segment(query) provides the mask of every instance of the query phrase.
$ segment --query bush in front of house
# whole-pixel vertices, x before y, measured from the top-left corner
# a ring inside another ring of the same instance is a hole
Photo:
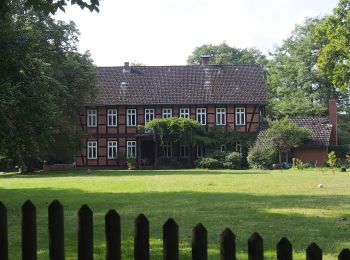
[[[247,159],[249,166],[253,168],[264,169],[270,169],[275,162],[276,162],[277,152],[276,148],[274,147],[272,143],[267,140],[264,141],[258,140],[255,145],[250,148],[248,154]]]
[[[223,165],[225,168],[232,169],[241,169],[242,167],[242,159],[243,159],[241,154],[237,152],[229,152],[231,153],[227,153],[224,159],[224,161]]]
[[[218,160],[214,158],[210,157],[205,157],[198,159],[196,162],[196,166],[200,168],[216,169],[224,167],[223,166],[223,164]]]

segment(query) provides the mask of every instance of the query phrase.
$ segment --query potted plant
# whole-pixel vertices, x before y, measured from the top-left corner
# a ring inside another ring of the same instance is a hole
[[[127,161],[128,169],[131,170],[135,170],[136,168],[136,159],[131,157],[129,157],[128,159],[127,157]]]

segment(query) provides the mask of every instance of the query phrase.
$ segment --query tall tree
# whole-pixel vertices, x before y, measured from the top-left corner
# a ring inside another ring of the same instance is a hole
[[[12,159],[17,163],[30,167],[34,159],[42,158],[45,148],[49,147],[53,140],[55,133],[63,121],[69,120],[73,126],[71,115],[82,105],[82,101],[95,91],[95,69],[88,54],[83,55],[76,53],[76,47],[78,36],[78,32],[73,23],[56,22],[51,18],[40,12],[29,10],[23,5],[23,1],[12,1],[11,8],[0,25],[0,122],[0,154]]]
[[[332,15],[326,17],[316,28],[314,39],[320,42],[321,45],[318,53],[317,66],[324,72],[328,79],[336,89],[338,89],[343,93],[349,93],[350,89],[350,0],[340,0],[337,7],[334,10]]]
[[[210,59],[211,64],[259,64],[266,67],[267,61],[265,56],[258,49],[252,48],[247,48],[241,49],[229,46],[225,41],[219,45],[205,44],[196,48],[188,58],[187,61],[188,64],[199,64],[201,60],[202,55],[211,55],[211,61]]]
[[[326,111],[329,98],[332,97],[342,100],[344,96],[346,101],[347,95],[343,95],[335,89],[325,73],[316,67],[318,54],[319,50],[323,43],[319,41],[315,41],[314,36],[316,28],[324,20],[317,18],[307,19],[303,25],[297,25],[289,38],[284,41],[282,45],[272,55],[272,59],[269,63],[268,68],[267,78],[270,102],[269,107],[270,114],[278,117],[282,117],[286,115],[295,116],[321,115]]]

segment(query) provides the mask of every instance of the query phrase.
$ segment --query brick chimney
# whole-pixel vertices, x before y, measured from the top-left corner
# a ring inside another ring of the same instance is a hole
[[[329,99],[328,117],[329,121],[333,126],[330,141],[330,145],[338,145],[338,140],[337,121],[337,101],[334,99]]]
[[[131,72],[131,68],[129,64],[129,62],[124,62],[123,73],[130,73]]]
[[[209,55],[202,55],[201,58],[201,65],[209,65],[210,60],[211,56]]]

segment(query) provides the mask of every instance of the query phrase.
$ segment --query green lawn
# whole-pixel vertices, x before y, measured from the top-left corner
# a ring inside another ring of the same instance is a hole
[[[191,259],[191,229],[200,222],[208,229],[209,259],[219,259],[219,235],[225,227],[231,228],[237,236],[237,250],[239,259],[246,259],[247,240],[252,232],[258,231],[264,239],[265,259],[275,259],[275,245],[282,236],[287,236],[293,244],[295,259],[305,259],[305,249],[313,240],[323,249],[326,259],[336,259],[337,254],[344,248],[350,248],[350,173],[334,173],[316,170],[260,171],[250,170],[244,171],[210,170],[144,171],[95,171],[89,177],[85,172],[40,174],[30,176],[10,175],[0,175],[0,200],[8,207],[10,250],[10,259],[20,259],[21,204],[27,199],[31,199],[37,207],[38,221],[38,235],[39,259],[48,259],[47,206],[53,199],[59,199],[65,208],[66,259],[76,259],[77,231],[77,211],[82,204],[88,204],[94,213],[95,259],[104,259],[105,250],[104,239],[104,214],[111,208],[116,209],[121,216],[122,226],[122,241],[123,259],[133,259],[133,246],[134,218],[140,213],[144,213],[150,221],[151,245],[151,259],[162,259],[162,225],[170,216],[176,220],[180,228],[180,247],[181,259]],[[323,189],[317,189],[319,183],[325,184]],[[341,222],[340,217],[348,219]]]

